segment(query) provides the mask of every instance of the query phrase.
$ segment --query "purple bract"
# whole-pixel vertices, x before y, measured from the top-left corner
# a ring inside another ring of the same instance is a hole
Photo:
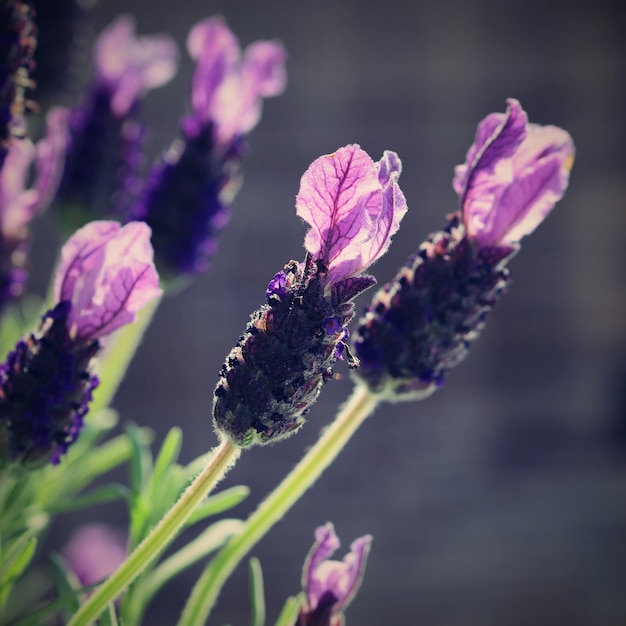
[[[221,17],[212,17],[200,22],[193,27],[188,36],[187,45],[189,53],[196,62],[192,87],[192,113],[185,123],[187,132],[194,135],[193,128],[200,128],[213,123],[218,143],[226,143],[236,136],[247,133],[258,123],[261,113],[262,99],[280,94],[284,89],[286,81],[285,64],[286,52],[280,43],[272,41],[259,41],[247,46],[242,56],[238,42]]]
[[[121,117],[127,114],[134,103],[150,89],[164,85],[176,74],[178,63],[178,52],[176,44],[170,36],[162,35],[136,37],[134,19],[128,15],[121,15],[100,34],[95,44],[95,65],[98,83],[111,93],[111,109],[114,114]]]
[[[297,214],[311,226],[305,238],[305,247],[316,261],[321,261],[328,272],[328,285],[359,274],[366,269],[386,252],[393,234],[398,230],[400,221],[407,210],[406,201],[397,183],[401,170],[401,161],[394,152],[386,151],[380,161],[375,163],[368,154],[357,145],[349,145],[338,150],[334,153],[316,159],[301,178],[300,190],[296,200]]]
[[[456,167],[453,185],[460,197],[463,216],[468,236],[476,240],[480,247],[516,244],[524,236],[532,232],[550,212],[567,187],[574,156],[574,145],[569,133],[557,127],[529,124],[525,112],[517,100],[508,99],[506,114],[492,113],[479,124],[474,142],[467,153],[466,163]]]
[[[343,612],[356,594],[363,577],[372,539],[370,535],[363,536],[353,542],[349,553],[340,561],[329,559],[340,546],[332,523],[328,522],[323,526],[317,528],[315,534],[316,540],[305,562],[302,578],[302,584],[306,594],[306,601],[296,626],[338,626],[343,623]]]
[[[158,275],[153,263],[153,252],[150,242],[150,228],[143,222],[132,222],[123,227],[113,221],[96,221],[89,224],[79,230],[70,238],[61,251],[61,262],[55,278],[54,293],[56,301],[70,301],[72,306],[68,322],[70,335],[79,342],[101,338],[123,325],[133,321],[139,309],[161,294]]]

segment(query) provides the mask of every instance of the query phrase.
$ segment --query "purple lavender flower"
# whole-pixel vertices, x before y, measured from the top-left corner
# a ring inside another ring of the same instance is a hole
[[[68,147],[66,167],[57,198],[64,221],[71,230],[98,216],[125,215],[139,185],[138,172],[142,163],[145,132],[140,116],[141,100],[149,90],[166,84],[177,71],[177,47],[170,37],[163,35],[136,37],[133,18],[123,14],[100,34],[94,46],[94,79],[83,102],[72,110],[69,126],[71,140]]]
[[[24,111],[31,105],[25,97],[26,91],[32,86],[29,74],[33,69],[33,57],[37,42],[37,30],[33,20],[33,11],[29,2],[18,0],[4,0],[0,7],[0,169],[11,147],[12,137],[23,137],[25,132]]]
[[[54,285],[55,306],[43,316],[39,331],[21,340],[0,369],[0,467],[13,463],[29,466],[41,465],[49,461],[56,464],[80,433],[93,391],[99,383],[91,361],[101,348],[103,339],[122,325],[132,322],[140,308],[161,294],[149,244],[150,231],[146,224],[135,223],[122,227],[114,222],[93,222],[80,229],[64,246]]]
[[[306,596],[306,600],[295,626],[342,626],[345,622],[343,613],[358,591],[363,577],[372,539],[370,535],[363,536],[353,542],[350,551],[341,562],[328,559],[339,548],[340,543],[335,533],[332,523],[328,522],[323,526],[317,528],[315,534],[316,540],[305,562],[302,578],[302,583]]]
[[[347,326],[354,313],[353,298],[376,282],[375,278],[362,273],[387,250],[390,240],[406,210],[406,203],[397,183],[402,166],[395,152],[386,152],[377,164],[358,145],[350,145],[314,161],[303,176],[296,201],[297,213],[312,226],[304,239],[307,254],[304,262],[290,261],[270,282],[266,291],[266,304],[253,313],[244,333],[226,359],[215,392],[213,416],[217,431],[230,437],[241,446],[278,440],[296,431],[304,422],[304,416],[316,399],[324,382],[332,377],[332,367],[345,351],[349,367],[357,364],[346,345]]]
[[[88,586],[98,583],[113,573],[125,559],[127,555],[126,543],[120,534],[107,525],[103,524],[88,524],[77,528],[62,551],[62,555],[68,566],[74,573],[83,586]]]
[[[556,127],[530,124],[518,101],[509,99],[507,113],[489,115],[479,124],[475,142],[468,151],[466,163],[456,168],[454,187],[460,197],[461,212],[454,214],[443,231],[433,234],[407,262],[394,279],[375,294],[373,301],[354,334],[354,349],[361,363],[358,375],[373,391],[393,400],[406,400],[426,397],[441,385],[448,371],[465,358],[471,344],[479,336],[488,314],[507,288],[509,279],[506,263],[519,250],[519,240],[534,230],[562,196],[567,186],[574,155],[574,145],[568,133]]]
[[[191,91],[191,113],[181,121],[182,139],[175,141],[152,169],[140,200],[130,213],[131,219],[146,221],[152,227],[156,262],[161,276],[167,280],[182,276],[190,276],[205,270],[216,248],[216,236],[229,220],[230,207],[240,182],[240,165],[246,150],[245,136],[260,120],[262,99],[282,93],[285,85],[285,51],[278,42],[259,41],[247,47],[242,58],[237,40],[221,18],[209,18],[192,27],[187,42],[189,53],[196,62]]]
[[[11,300],[21,295],[27,275],[26,263],[30,245],[29,226],[34,217],[47,207],[56,189],[62,169],[65,144],[65,131],[66,113],[64,109],[56,108],[50,110],[47,116],[47,136],[39,141],[35,147],[29,139],[13,138],[3,166],[0,172],[0,311]],[[36,178],[31,188],[24,188],[34,161],[36,172]]]

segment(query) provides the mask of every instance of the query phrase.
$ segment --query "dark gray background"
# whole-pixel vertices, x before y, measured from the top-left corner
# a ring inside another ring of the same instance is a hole
[[[370,532],[375,537],[363,587],[347,614],[349,624],[363,626],[397,624],[437,626],[614,626],[626,624],[626,358],[626,301],[623,285],[626,214],[624,88],[626,53],[623,16],[609,3],[538,1],[315,1],[268,2],[179,0],[172,2],[107,0],[91,12],[97,30],[126,9],[136,14],[140,33],[169,31],[182,46],[182,68],[171,84],[150,94],[145,103],[151,157],[174,136],[187,100],[192,66],[183,48],[187,30],[198,19],[221,12],[244,45],[258,38],[280,38],[289,52],[286,94],[267,102],[261,124],[250,135],[251,153],[244,166],[245,181],[210,271],[160,307],[114,404],[125,418],[154,427],[158,441],[174,423],[184,427],[183,460],[190,460],[217,443],[210,424],[211,393],[222,361],[262,298],[268,281],[290,258],[302,259],[305,227],[295,215],[294,202],[301,174],[315,157],[356,141],[377,160],[385,148],[397,151],[405,164],[401,181],[410,209],[388,255],[372,269],[381,283],[391,278],[403,261],[458,203],[451,186],[454,165],[462,162],[478,123],[487,113],[504,110],[506,97],[518,97],[533,122],[563,126],[572,134],[578,151],[567,195],[511,264],[513,286],[492,317],[483,337],[440,392],[423,402],[383,407],[363,426],[329,471],[254,551],[265,567],[269,623],[273,622],[285,597],[298,591],[301,568],[316,526],[332,519],[345,549],[358,536]],[[222,485],[249,484],[253,495],[237,512],[244,517],[302,455],[351,390],[344,363],[337,365],[344,379],[327,384],[302,433],[280,445],[247,451]],[[242,567],[227,585],[210,624],[248,624],[246,568]],[[164,591],[147,624],[172,626],[199,568]],[[70,533],[75,518],[63,518],[54,527],[59,546]],[[124,525],[123,507],[89,513]]]

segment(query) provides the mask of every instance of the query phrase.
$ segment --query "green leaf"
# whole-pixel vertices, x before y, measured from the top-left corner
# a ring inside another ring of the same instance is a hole
[[[23,533],[3,550],[2,561],[0,567],[0,607],[4,606],[16,579],[20,576],[31,560],[34,555],[37,543],[36,537],[37,529],[29,529]]]
[[[126,486],[119,484],[112,484],[93,490],[82,496],[74,498],[74,499],[49,506],[48,511],[55,513],[74,511],[104,503],[122,499],[128,499],[130,495],[130,491]]]
[[[252,557],[249,562],[250,597],[251,607],[251,626],[265,626],[265,599],[262,568],[258,558]]]
[[[196,538],[158,565],[152,573],[148,576],[143,584],[141,592],[144,597],[144,602],[146,606],[152,597],[172,578],[220,547],[234,535],[240,531],[243,526],[243,521],[235,519],[225,519],[212,524]]]
[[[292,596],[287,599],[279,616],[274,626],[294,626],[297,619],[304,600],[302,593],[297,596]]]
[[[117,617],[114,604],[109,604],[107,608],[100,617],[100,622],[101,626],[118,626],[119,623]]]
[[[130,484],[133,495],[138,495],[144,493],[148,479],[151,473],[152,457],[149,447],[144,438],[140,436],[140,428],[131,423],[127,425],[126,431],[130,439],[131,446],[130,469]]]
[[[187,522],[187,527],[210,516],[216,515],[234,507],[244,500],[250,494],[250,489],[246,486],[240,485],[226,489],[219,493],[210,496],[199,506],[196,509],[189,518]]]
[[[168,433],[165,438],[155,462],[150,482],[150,491],[152,496],[157,492],[165,474],[172,464],[176,463],[181,448],[182,440],[182,430],[177,427],[173,427]]]
[[[80,606],[79,597],[83,592],[82,591],[80,582],[74,573],[67,565],[65,561],[56,553],[50,553],[49,558],[52,566],[53,576],[59,601],[64,600],[59,608],[64,609],[66,618],[75,613]]]

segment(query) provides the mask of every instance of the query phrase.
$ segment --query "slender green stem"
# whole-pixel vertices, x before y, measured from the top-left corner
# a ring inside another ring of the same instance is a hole
[[[126,325],[113,336],[100,359],[99,377],[100,383],[93,393],[93,400],[90,406],[90,413],[94,414],[99,410],[109,406],[123,378],[141,340],[162,298],[156,298],[144,307],[138,314],[134,323]]]
[[[229,438],[224,438],[211,454],[205,467],[161,521],[137,547],[117,570],[96,591],[77,612],[67,626],[86,626],[92,623],[119,594],[162,552],[175,537],[198,504],[202,501],[233,464],[242,451]]]
[[[226,580],[249,551],[284,515],[299,499],[336,457],[360,425],[375,408],[381,398],[371,393],[364,385],[358,385],[331,425],[325,430],[316,443],[290,473],[247,520],[242,531],[231,539],[209,564],[194,587],[183,611],[179,626],[199,626],[205,623]]]

